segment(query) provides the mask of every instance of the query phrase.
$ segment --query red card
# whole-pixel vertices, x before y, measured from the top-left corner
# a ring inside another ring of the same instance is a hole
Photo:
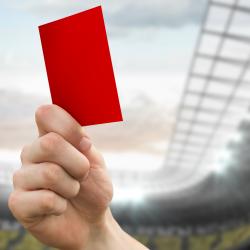
[[[104,20],[101,6],[46,24],[39,27],[40,34],[52,100],[53,103],[58,105],[67,111],[82,125],[91,125],[118,121],[122,121],[122,116],[109,49]]]

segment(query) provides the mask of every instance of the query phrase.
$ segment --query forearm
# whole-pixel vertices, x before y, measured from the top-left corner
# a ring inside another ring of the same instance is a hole
[[[108,211],[105,220],[105,222],[102,228],[98,228],[93,230],[91,234],[90,239],[87,244],[85,248],[82,250],[118,250],[116,249],[123,250],[148,250],[148,249],[125,232],[124,232],[115,220],[112,215],[110,211]]]

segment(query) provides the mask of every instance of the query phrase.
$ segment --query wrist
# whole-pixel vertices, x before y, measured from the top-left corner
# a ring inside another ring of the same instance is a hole
[[[117,250],[117,249],[121,250],[125,250],[129,249],[134,250],[146,250],[147,248],[127,234],[125,231],[123,231],[119,225],[113,217],[111,212],[110,209],[108,209],[103,219],[103,222],[97,225],[95,225],[91,228],[90,232],[90,236],[88,241],[84,248],[80,250]]]

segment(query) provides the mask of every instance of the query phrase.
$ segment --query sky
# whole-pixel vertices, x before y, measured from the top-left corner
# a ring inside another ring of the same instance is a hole
[[[102,5],[104,14],[109,43],[121,105],[124,117],[124,122],[86,128],[88,132],[105,156],[110,169],[122,169],[126,171],[132,171],[136,168],[141,171],[149,171],[161,168],[167,148],[167,143],[174,125],[176,110],[179,103],[200,27],[201,20],[206,6],[206,0],[137,0],[96,1],[44,0],[37,1],[29,0],[0,0],[0,144],[0,162],[8,163],[15,168],[20,166],[9,159],[15,158],[18,162],[18,155],[23,145],[32,141],[36,135],[36,129],[34,125],[34,112],[39,105],[51,102],[38,29],[39,25],[79,12],[98,5]]]
[[[135,1],[125,0],[112,2],[106,1],[58,1],[54,0],[30,1],[1,1],[0,17],[1,21],[0,28],[1,36],[0,57],[1,89],[21,90],[25,93],[32,92],[32,93],[48,95],[48,87],[37,26],[89,8],[100,4],[103,6],[110,47],[120,95],[125,96],[123,102],[127,103],[127,91],[132,88],[140,91],[153,92],[155,99],[164,99],[166,95],[159,97],[162,88],[166,86],[171,90],[179,87],[183,79],[189,62],[196,37],[199,21],[201,17],[203,8],[203,0],[194,1],[188,0],[170,1]],[[152,88],[155,83],[159,86]],[[145,84],[149,90],[145,90]]]

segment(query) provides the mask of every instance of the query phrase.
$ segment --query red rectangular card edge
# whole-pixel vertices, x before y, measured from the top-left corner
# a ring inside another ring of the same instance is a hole
[[[42,41],[41,30],[42,28],[47,25],[50,24],[57,22],[63,21],[65,19],[82,14],[84,11],[85,13],[96,9],[100,9],[102,14],[102,18],[104,23],[105,24],[104,15],[103,14],[102,7],[103,6],[99,5],[98,6],[91,8],[87,10],[83,11],[64,17],[60,19],[43,24],[38,26],[40,38],[41,46],[42,46],[43,58],[46,70],[47,79],[49,84],[50,93],[51,93],[51,86],[48,73],[48,66],[46,60],[45,61],[44,46]],[[88,126],[105,124],[124,121],[123,116],[123,114],[121,108],[120,100],[117,86],[117,82],[115,78],[114,67],[112,61],[110,47],[108,42],[108,50],[110,58],[111,66],[112,73],[115,80],[115,87],[114,85],[117,95],[117,99],[119,107],[119,113],[118,118],[117,116],[115,120],[106,121],[90,124],[84,124],[84,126]],[[51,95],[50,94],[51,98],[53,104],[55,103],[52,93]],[[104,25],[104,26],[105,32],[108,41],[106,26],[107,25]]]

